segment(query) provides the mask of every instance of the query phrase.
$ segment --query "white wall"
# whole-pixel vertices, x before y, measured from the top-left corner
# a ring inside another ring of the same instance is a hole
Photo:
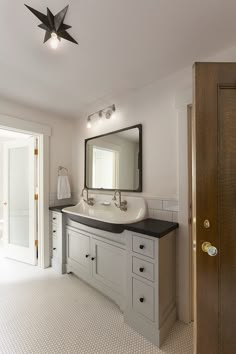
[[[119,96],[102,100],[98,103],[90,106],[82,119],[77,122],[77,132],[78,144],[74,154],[75,168],[74,173],[78,181],[79,191],[83,186],[84,139],[118,129],[130,126],[139,123],[143,123],[143,191],[145,195],[174,198],[178,198],[178,106],[178,101],[187,98],[191,104],[192,80],[192,62],[190,65],[179,72],[142,89],[134,91],[127,96]],[[91,129],[87,129],[86,124],[87,115],[115,102],[117,108],[116,117],[110,120],[104,120],[103,124],[94,124]],[[196,58],[196,61],[236,61],[236,46],[227,50],[221,52],[209,58]]]
[[[50,204],[54,204],[56,198],[57,176],[57,170],[60,165],[68,168],[70,177],[70,180],[72,184],[72,190],[76,183],[73,177],[72,172],[72,148],[74,140],[73,137],[74,126],[75,124],[73,120],[68,119],[64,119],[53,114],[46,113],[38,110],[14,103],[5,99],[0,98],[0,114],[14,117],[19,118],[26,120],[48,125],[52,128],[52,135],[50,138]]]
[[[143,123],[143,192],[147,195],[177,198],[177,150],[176,152],[177,138],[176,134],[177,126],[177,122],[175,117],[174,94],[174,89],[170,91],[166,91],[165,87],[154,86],[138,91],[126,98],[117,97],[114,101],[117,107],[117,111],[114,116],[109,120],[104,120],[103,124],[96,123],[91,129],[87,129],[86,124],[86,117],[77,123],[77,131],[78,143],[75,155],[75,174],[78,179],[78,186],[80,191],[83,187],[84,173],[83,163],[84,161],[84,139],[93,136],[133,125],[139,123]],[[104,107],[101,104],[99,108]]]

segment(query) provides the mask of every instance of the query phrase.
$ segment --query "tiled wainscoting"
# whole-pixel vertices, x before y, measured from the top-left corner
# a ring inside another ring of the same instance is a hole
[[[57,198],[57,194],[55,193],[50,193],[49,204],[51,206],[55,206],[71,204],[76,204],[78,199],[76,195],[72,193],[72,197],[70,199],[66,199],[58,200]]]
[[[171,221],[178,222],[178,209],[179,211],[178,201],[175,199],[165,198],[161,198],[146,196],[141,194],[140,196],[146,200],[148,208],[148,217],[150,218],[159,219],[167,221]],[[50,206],[53,206],[69,204],[76,204],[80,200],[81,196],[77,194],[72,193],[72,198],[63,200],[58,200],[55,192],[50,195]],[[90,193],[90,196],[97,197],[99,196],[99,199],[104,199],[111,198],[111,194]],[[122,193],[122,197],[126,196]],[[131,196],[132,194],[126,194]],[[138,196],[134,194],[133,195]]]
[[[144,199],[146,200],[148,207],[148,216],[151,218],[177,222],[178,220],[178,201],[173,199],[146,198]]]

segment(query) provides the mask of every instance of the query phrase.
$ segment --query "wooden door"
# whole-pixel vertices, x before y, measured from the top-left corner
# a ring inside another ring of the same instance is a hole
[[[193,139],[193,227],[195,250],[195,354],[231,354],[236,353],[236,211],[236,63],[195,63],[194,68]],[[204,241],[211,242],[213,248],[208,245],[202,251],[202,245]],[[205,251],[216,255],[211,256]]]

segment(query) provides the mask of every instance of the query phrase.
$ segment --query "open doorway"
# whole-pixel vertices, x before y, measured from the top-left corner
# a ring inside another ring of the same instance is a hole
[[[38,197],[39,173],[38,150],[38,137],[30,134],[27,134],[5,129],[0,129],[0,256],[34,265],[38,265]]]

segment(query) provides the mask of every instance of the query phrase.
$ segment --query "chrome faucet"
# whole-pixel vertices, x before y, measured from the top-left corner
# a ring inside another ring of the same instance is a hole
[[[127,202],[126,200],[122,201],[121,200],[121,191],[119,190],[115,190],[113,198],[113,200],[116,202],[114,203],[116,207],[123,211],[127,211]],[[117,194],[118,196],[118,203],[116,203],[117,199]]]
[[[89,198],[89,192],[87,188],[84,188],[82,191],[81,196],[83,197],[83,201],[89,205],[92,206],[94,205],[94,198]],[[86,198],[84,198],[84,192],[86,192]]]

